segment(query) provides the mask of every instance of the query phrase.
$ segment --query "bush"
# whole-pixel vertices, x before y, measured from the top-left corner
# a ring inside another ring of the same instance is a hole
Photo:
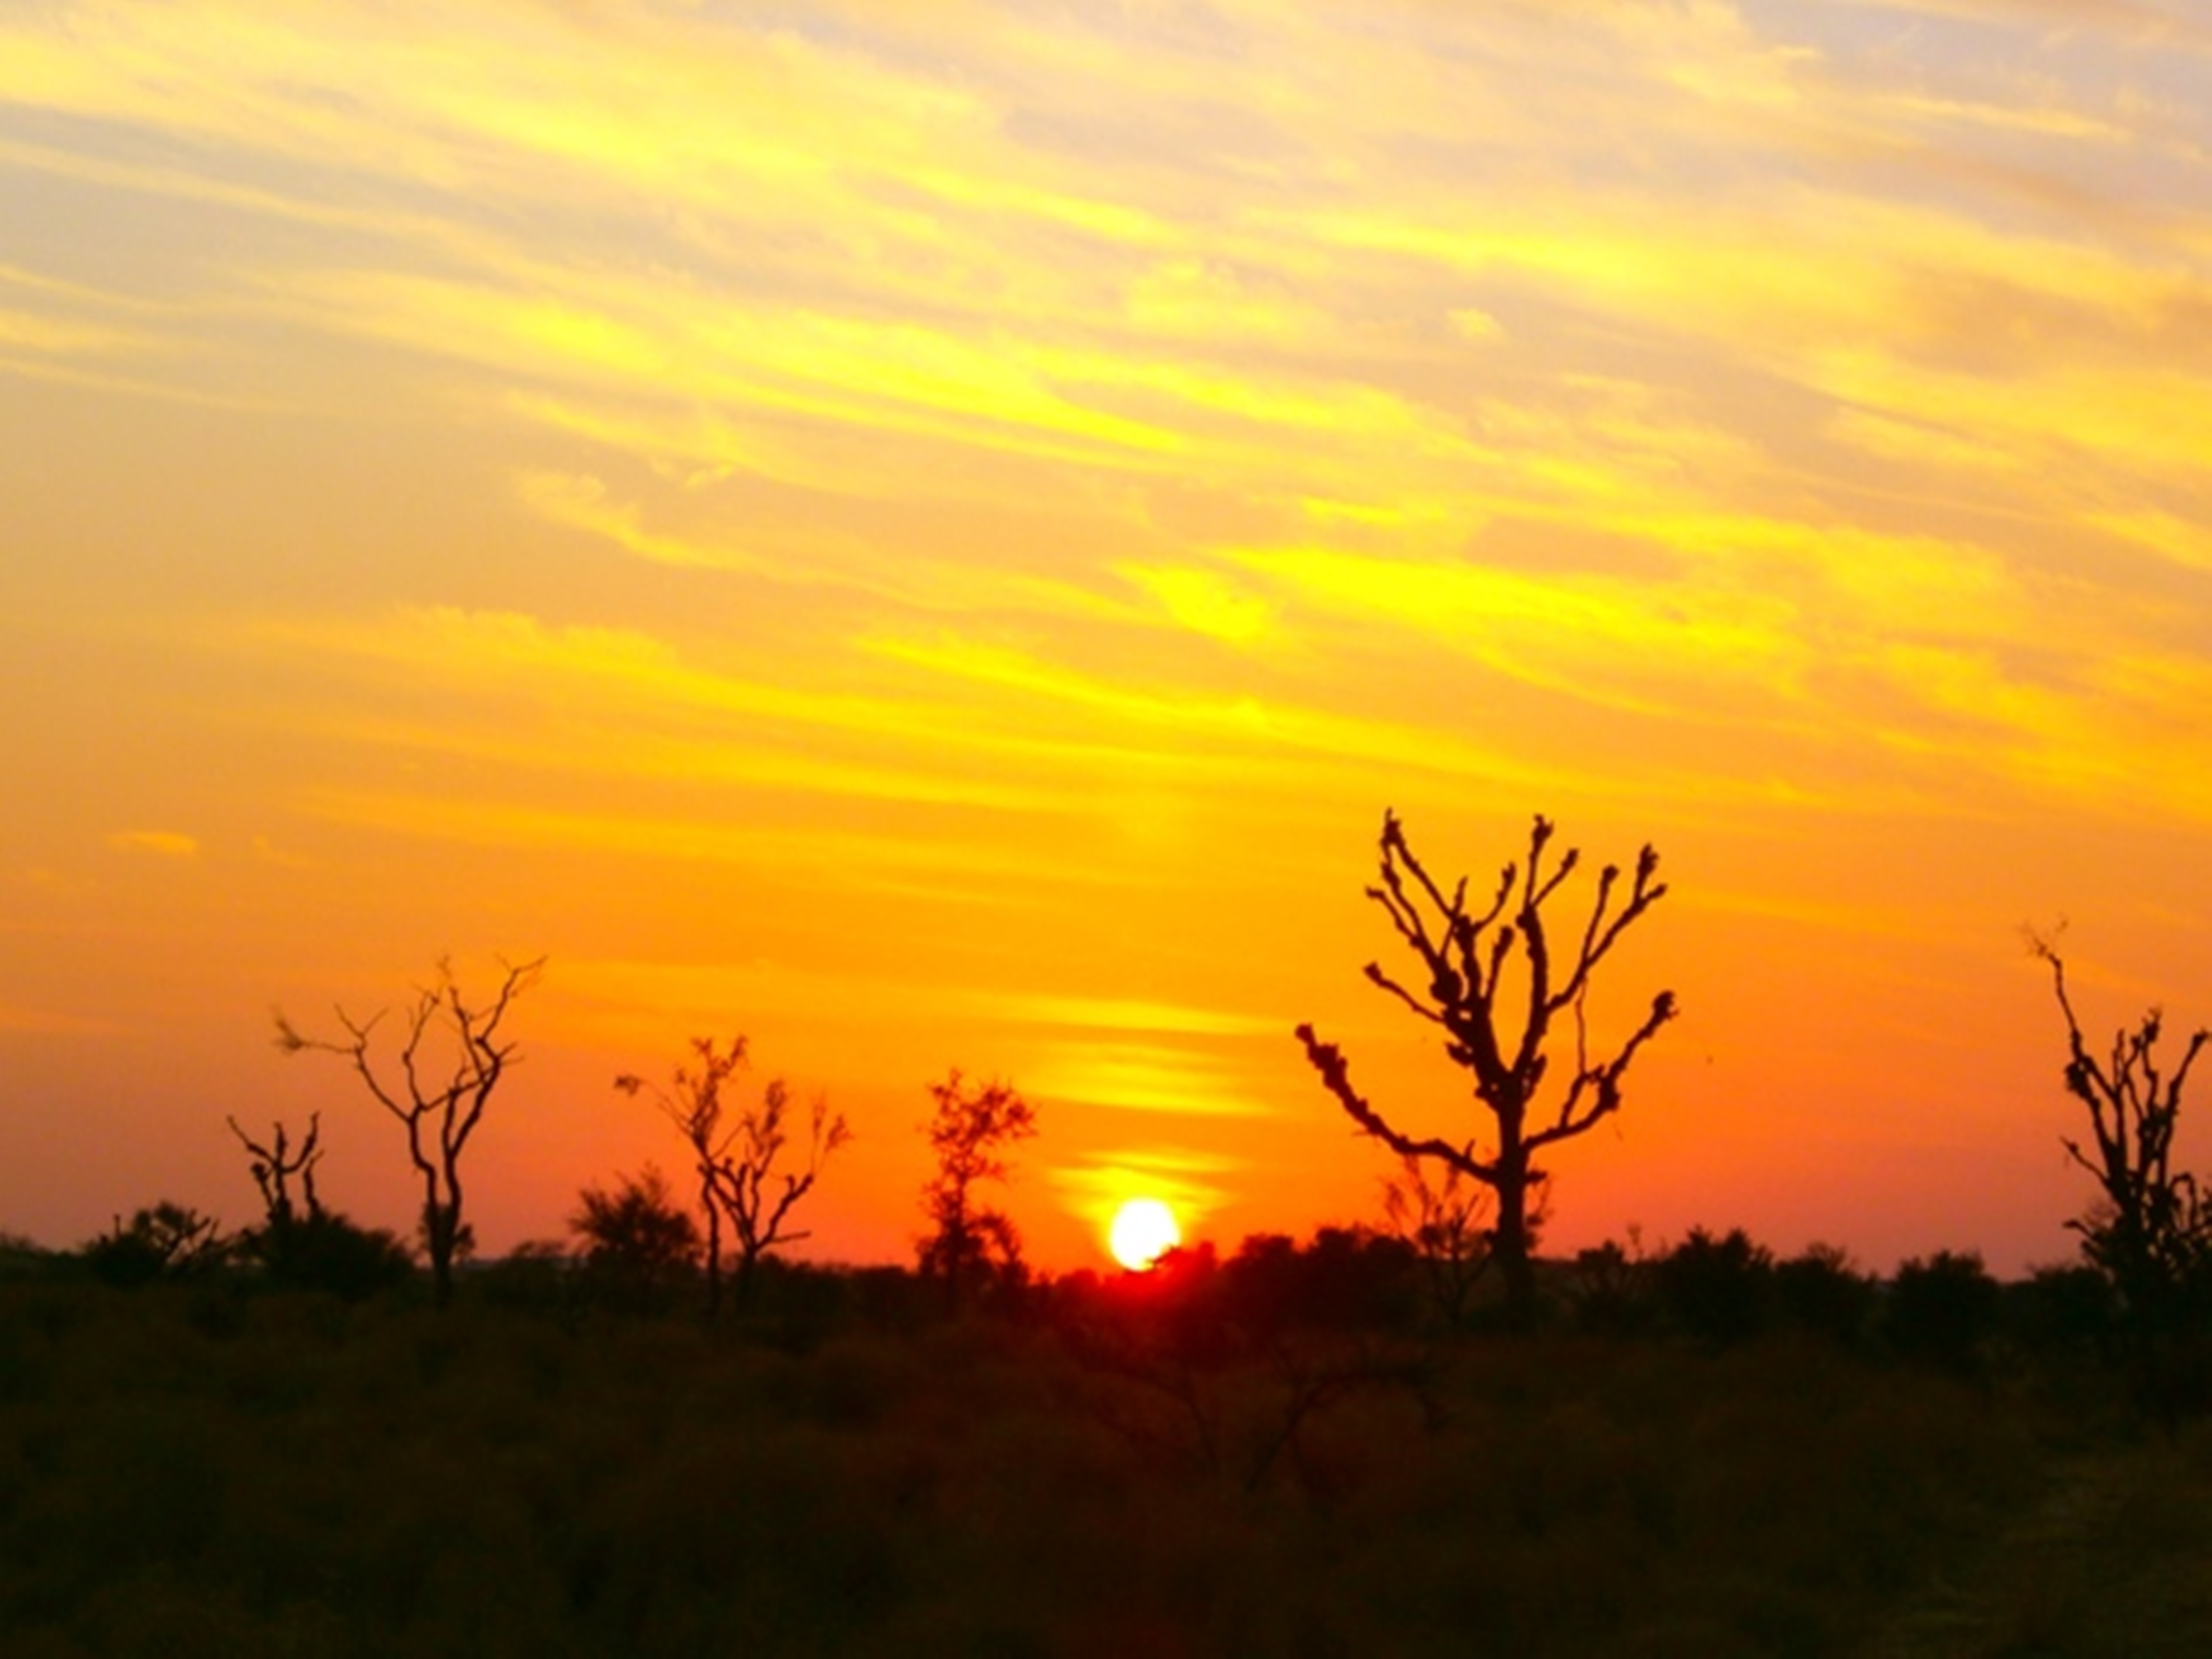
[[[16,1279],[41,1276],[49,1269],[53,1258],[28,1238],[0,1231],[0,1279]]]
[[[2118,1301],[2111,1280],[2097,1268],[2078,1264],[2037,1268],[2027,1279],[2004,1291],[2005,1323],[2013,1334],[2027,1347],[2042,1352],[2101,1350],[2111,1341],[2118,1326]]]
[[[218,1266],[230,1252],[231,1243],[221,1237],[218,1222],[188,1207],[165,1200],[135,1212],[127,1226],[118,1218],[111,1231],[83,1244],[78,1255],[97,1279],[116,1286],[132,1287],[161,1279],[193,1276]]]
[[[1773,1271],[1771,1252],[1753,1243],[1740,1228],[1717,1240],[1699,1227],[1655,1266],[1654,1280],[1660,1303],[1680,1330],[1711,1345],[1726,1346],[1757,1334],[1767,1321]]]
[[[2001,1286],[1987,1272],[1978,1253],[1940,1251],[1930,1258],[1908,1260],[1900,1265],[1891,1285],[1882,1323],[1892,1348],[1903,1356],[1952,1369],[1971,1369],[1986,1340],[1994,1333],[2002,1300]]]
[[[1776,1265],[1771,1277],[1774,1309],[1783,1321],[1799,1328],[1846,1343],[1856,1340],[1867,1328],[1878,1297],[1875,1281],[1853,1269],[1848,1255],[1838,1247],[1814,1244],[1801,1255]]]
[[[1655,1310],[1651,1288],[1652,1266],[1614,1240],[1577,1253],[1571,1296],[1575,1322],[1585,1330],[1620,1334],[1643,1331],[1650,1323]]]
[[[356,1302],[404,1284],[414,1272],[414,1263],[405,1247],[389,1231],[364,1228],[334,1212],[316,1211],[304,1218],[274,1223],[245,1235],[240,1243],[243,1255],[262,1265],[271,1282],[289,1288],[320,1291]]]
[[[579,1211],[569,1218],[568,1227],[584,1246],[584,1267],[591,1287],[609,1301],[629,1307],[657,1307],[665,1289],[688,1274],[701,1251],[700,1232],[690,1214],[677,1205],[659,1170],[648,1164],[640,1176],[624,1177],[612,1192],[588,1187],[579,1194]]]

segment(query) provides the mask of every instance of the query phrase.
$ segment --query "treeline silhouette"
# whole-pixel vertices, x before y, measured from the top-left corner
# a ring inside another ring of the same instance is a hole
[[[2132,1459],[2143,1431],[2099,1353],[2114,1328],[2108,1287],[2087,1267],[1997,1285],[1970,1255],[1938,1255],[1876,1279],[1829,1250],[1778,1259],[1736,1231],[1536,1262],[1541,1320],[1519,1324],[1494,1289],[1448,1318],[1412,1242],[1363,1225],[1176,1251],[1150,1271],[1000,1276],[956,1304],[913,1266],[847,1268],[763,1259],[747,1305],[708,1318],[696,1259],[527,1250],[465,1268],[443,1308],[425,1271],[363,1295],[303,1288],[223,1252],[177,1250],[153,1273],[114,1273],[107,1252],[0,1253],[0,1625],[9,1652],[663,1654],[1859,1652],[1935,1584],[1965,1581],[2083,1457]],[[2196,1424],[2172,1431],[2158,1477],[2128,1475],[2154,1529],[2092,1542],[2184,1574],[2210,1539],[2212,1438]],[[2143,1651],[2030,1643],[2065,1620],[2106,1620],[2112,1565],[2095,1552],[1998,1613],[2023,1651]]]
[[[2089,1264],[2044,1266],[2016,1282],[2000,1282],[1972,1251],[1908,1259],[1887,1277],[1861,1270],[1840,1248],[1820,1246],[1781,1258],[1743,1232],[1693,1229],[1679,1243],[1648,1253],[1614,1243],[1535,1264],[1543,1331],[1692,1344],[1711,1352],[1778,1335],[1818,1339],[1857,1352],[1971,1370],[2037,1354],[2113,1356],[2129,1328],[2111,1280]],[[1043,1274],[1029,1268],[972,1284],[958,1311],[1057,1329],[1089,1320],[1174,1330],[1193,1356],[1230,1358],[1290,1333],[1366,1333],[1427,1342],[1510,1334],[1516,1322],[1496,1294],[1455,1307],[1439,1298],[1430,1263],[1413,1241],[1373,1226],[1325,1225],[1302,1242],[1283,1234],[1252,1234],[1224,1257],[1210,1241],[1168,1251],[1148,1269]],[[0,1247],[0,1273],[18,1283],[89,1284],[125,1290],[164,1283],[247,1300],[289,1291],[408,1304],[435,1298],[417,1263],[395,1237],[324,1212],[274,1238],[263,1228],[225,1238],[210,1218],[163,1202],[72,1251],[46,1251],[20,1239]],[[696,1231],[654,1170],[607,1190],[586,1189],[573,1243],[540,1243],[463,1269],[464,1300],[560,1319],[598,1313],[685,1321],[705,1310],[705,1276]],[[911,1330],[947,1316],[942,1280],[918,1269],[800,1263],[763,1257],[738,1337],[800,1346],[848,1323]]]

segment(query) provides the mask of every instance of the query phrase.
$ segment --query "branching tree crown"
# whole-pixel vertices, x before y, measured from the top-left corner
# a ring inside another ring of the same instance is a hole
[[[2120,1291],[2130,1322],[2151,1330],[2172,1323],[2197,1298],[2212,1297],[2212,1210],[2191,1174],[2172,1169],[2172,1147],[2190,1072],[2212,1037],[2212,1030],[2199,1029],[2189,1037],[2171,1074],[2162,1072],[2157,1052],[2163,1035],[2162,1012],[2149,1009],[2133,1030],[2120,1028],[2101,1060],[2088,1047],[2072,1005],[2064,963],[2052,939],[2031,933],[2030,949],[2051,968],[2054,991],[2068,1030],[2069,1055],[2063,1073],[2067,1091],[2088,1109],[2094,1148],[2062,1137],[2066,1152],[2100,1183],[2103,1200],[2093,1212],[2068,1224],[2082,1237],[2084,1254]]]
[[[305,1036],[279,1010],[275,1016],[277,1047],[288,1054],[313,1049],[346,1058],[374,1099],[403,1125],[410,1156],[422,1186],[422,1238],[431,1264],[436,1299],[441,1307],[451,1302],[453,1262],[470,1236],[465,1219],[460,1162],[494,1093],[515,1059],[519,1046],[502,1034],[514,1001],[539,981],[545,961],[541,957],[515,964],[501,961],[502,980],[489,1002],[473,1005],[465,999],[447,959],[440,959],[431,982],[417,988],[403,1016],[404,1027],[394,1060],[380,1064],[373,1052],[374,1032],[390,1010],[356,1021],[341,1006],[335,1011],[344,1040]]]
[[[1006,1182],[1012,1167],[1002,1149],[1036,1133],[1035,1111],[1015,1089],[1001,1081],[969,1088],[957,1068],[930,1088],[935,1110],[922,1127],[937,1162],[937,1170],[922,1188],[922,1207],[933,1231],[918,1245],[921,1273],[943,1280],[948,1301],[957,1304],[969,1290],[995,1277],[1010,1277],[1021,1272],[1019,1234],[1008,1215],[977,1202],[974,1189],[983,1182]]]
[[[592,1185],[580,1191],[578,1208],[568,1218],[568,1226],[584,1245],[586,1270],[608,1287],[650,1304],[663,1285],[686,1272],[699,1249],[699,1232],[690,1214],[676,1206],[660,1170],[648,1164],[641,1174],[622,1179],[611,1192]]]
[[[1526,863],[1507,863],[1486,905],[1471,905],[1464,876],[1447,890],[1434,880],[1410,847],[1396,814],[1386,811],[1380,839],[1379,884],[1365,890],[1417,960],[1422,978],[1413,987],[1370,962],[1366,978],[1442,1032],[1447,1057],[1472,1075],[1474,1095],[1488,1115],[1495,1149],[1485,1155],[1476,1138],[1415,1137],[1396,1128],[1353,1087],[1344,1054],[1304,1024],[1296,1031],[1323,1085],[1357,1125],[1403,1158],[1432,1158],[1492,1188],[1498,1199],[1492,1243],[1512,1315],[1524,1320],[1534,1308],[1532,1200],[1547,1177],[1533,1159],[1547,1147],[1584,1133],[1620,1108],[1623,1078],[1639,1050],[1677,1012],[1672,991],[1659,992],[1642,1023],[1611,1053],[1591,1051],[1585,1007],[1593,975],[1626,932],[1668,890],[1656,878],[1659,855],[1647,844],[1625,884],[1619,866],[1603,867],[1586,921],[1559,941],[1545,910],[1580,863],[1575,848],[1547,863],[1555,826],[1540,814],[1534,819]],[[1571,1028],[1571,1069],[1547,1100],[1541,1091],[1552,1068],[1555,1026],[1564,1020]]]
[[[747,1298],[758,1261],[775,1247],[804,1240],[808,1233],[786,1228],[793,1210],[811,1189],[829,1159],[852,1139],[848,1121],[817,1095],[811,1103],[801,1167],[780,1169],[793,1138],[788,1085],[780,1078],[766,1084],[759,1104],[733,1112],[725,1100],[725,1087],[747,1061],[747,1040],[739,1034],[721,1049],[712,1037],[692,1039],[694,1063],[677,1067],[669,1088],[628,1073],[616,1079],[616,1087],[629,1094],[646,1094],[679,1130],[693,1156],[707,1228],[705,1248],[710,1313],[719,1309],[722,1291],[722,1232],[726,1223],[735,1242],[737,1291],[740,1304]]]

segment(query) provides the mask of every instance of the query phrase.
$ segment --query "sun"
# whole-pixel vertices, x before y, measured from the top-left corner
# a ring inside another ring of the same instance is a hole
[[[1112,1255],[1125,1267],[1135,1272],[1150,1267],[1160,1255],[1181,1244],[1182,1232],[1170,1208],[1158,1199],[1138,1198],[1127,1200],[1117,1212],[1111,1225],[1109,1242]]]

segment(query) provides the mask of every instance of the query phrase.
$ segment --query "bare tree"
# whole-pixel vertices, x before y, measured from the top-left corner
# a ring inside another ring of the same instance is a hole
[[[1323,1084],[1358,1127],[1403,1158],[1433,1158],[1492,1189],[1498,1199],[1492,1236],[1510,1318],[1524,1323],[1534,1312],[1533,1209],[1548,1176],[1534,1161],[1545,1148],[1585,1133],[1620,1108],[1622,1078],[1640,1049],[1677,1011],[1672,991],[1659,992],[1642,1023],[1608,1058],[1591,1058],[1585,1008],[1592,975],[1626,931],[1668,890],[1656,880],[1659,856],[1647,844],[1623,895],[1620,866],[1604,866],[1589,913],[1570,953],[1556,960],[1544,909],[1580,862],[1575,848],[1545,867],[1554,826],[1540,814],[1534,821],[1526,866],[1509,862],[1486,908],[1471,909],[1465,877],[1447,891],[1433,880],[1409,847],[1395,813],[1386,812],[1380,839],[1380,884],[1365,890],[1421,963],[1426,983],[1418,994],[1370,962],[1368,979],[1444,1034],[1444,1053],[1473,1076],[1474,1095],[1492,1120],[1496,1151],[1481,1156],[1475,1139],[1410,1136],[1391,1125],[1352,1085],[1342,1052],[1304,1024],[1296,1031]],[[1573,1067],[1552,1106],[1540,1104],[1555,1023],[1564,1017],[1572,1024]]]
[[[489,1001],[473,1006],[465,999],[447,959],[441,959],[430,984],[417,988],[404,1014],[404,1029],[394,1062],[380,1066],[371,1052],[374,1032],[389,1010],[358,1022],[341,1006],[334,1012],[347,1036],[343,1042],[303,1036],[279,1010],[275,1016],[277,1047],[288,1054],[313,1049],[347,1059],[374,1100],[404,1126],[410,1159],[422,1184],[422,1238],[432,1267],[435,1299],[441,1308],[451,1300],[453,1261],[470,1236],[464,1218],[463,1154],[499,1084],[515,1059],[518,1044],[501,1039],[502,1028],[516,999],[537,983],[545,963],[543,957],[518,964],[501,961],[501,983]]]
[[[319,1160],[319,1113],[311,1115],[308,1131],[296,1151],[291,1147],[285,1125],[278,1120],[268,1146],[253,1140],[231,1116],[225,1121],[249,1155],[251,1173],[264,1204],[267,1228],[275,1234],[289,1231],[300,1218],[291,1199],[289,1182],[295,1176],[301,1179],[307,1219],[313,1221],[324,1214],[314,1185],[314,1166]]]
[[[939,1164],[922,1190],[922,1207],[933,1230],[918,1245],[921,1274],[942,1279],[949,1304],[957,1305],[971,1286],[1020,1273],[1020,1238],[1013,1223],[1003,1212],[978,1204],[974,1189],[981,1183],[1006,1182],[1012,1167],[1001,1149],[1036,1133],[1034,1110],[1014,1088],[999,1080],[973,1090],[965,1086],[957,1069],[929,1088],[936,1109],[922,1127]]]
[[[722,1291],[722,1231],[726,1222],[734,1239],[736,1291],[740,1306],[748,1299],[757,1261],[775,1247],[805,1239],[807,1232],[785,1230],[791,1212],[810,1193],[829,1158],[852,1139],[848,1123],[818,1095],[811,1104],[802,1168],[779,1170],[792,1138],[789,1087],[779,1078],[766,1084],[759,1105],[732,1113],[724,1100],[724,1088],[746,1062],[747,1040],[738,1035],[721,1050],[712,1038],[693,1038],[696,1065],[678,1067],[668,1089],[628,1073],[616,1079],[616,1087],[629,1094],[647,1093],[677,1127],[694,1156],[707,1231],[705,1248],[710,1315],[719,1310]]]
[[[2212,1037],[2212,1030],[2199,1029],[2190,1036],[2171,1075],[2162,1073],[2157,1054],[2163,1032],[2162,1012],[2153,1007],[2134,1027],[2118,1030],[2102,1060],[2090,1051],[2072,1006],[2064,963],[2052,939],[2031,933],[2030,948],[2051,969],[2056,997],[2067,1026],[2069,1054],[2063,1074],[2066,1088],[2089,1109],[2094,1154],[2071,1138],[2061,1138],[2069,1156],[2097,1179],[2103,1197],[2095,1210],[2068,1224],[2082,1237],[2084,1254],[2120,1291],[2127,1317],[2140,1328],[2155,1330],[2179,1318],[2191,1297],[2212,1291],[2212,1209],[2191,1174],[2172,1170],[2172,1142],[2191,1069]]]

